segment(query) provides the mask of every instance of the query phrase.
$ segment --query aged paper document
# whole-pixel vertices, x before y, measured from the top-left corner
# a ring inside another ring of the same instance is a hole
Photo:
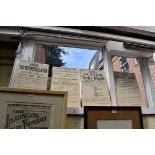
[[[5,128],[8,129],[33,129],[31,128],[38,129],[48,129],[49,127],[50,122],[50,118],[53,112],[52,105],[27,104],[8,104],[7,106],[6,121]]]
[[[51,88],[50,90],[59,91],[68,91],[68,98],[67,107],[80,107],[80,77],[79,70],[66,68],[62,67],[53,67],[52,71]]]
[[[19,63],[17,70],[15,81],[13,82],[13,86],[10,87],[16,88],[33,89],[35,89],[46,90],[47,88],[48,73],[49,65],[47,64],[33,63],[22,60]]]
[[[111,105],[110,94],[109,96],[109,91],[107,83],[105,76],[104,70],[81,70],[81,89],[82,103],[84,107],[84,105],[95,106],[102,106]]]
[[[126,75],[119,72],[114,72],[116,88],[117,102],[118,105],[122,105],[123,107],[123,105],[132,106],[144,106],[144,104],[142,100],[140,92],[137,81],[135,77],[135,74],[133,73],[127,73]]]

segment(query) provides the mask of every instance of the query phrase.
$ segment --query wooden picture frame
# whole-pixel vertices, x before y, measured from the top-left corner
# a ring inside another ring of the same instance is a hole
[[[143,129],[143,124],[141,107],[136,106],[130,107],[132,106],[118,106],[114,107],[110,106],[85,106],[84,109],[84,128],[87,129]]]
[[[26,128],[27,129],[53,129],[51,128],[58,129],[65,128],[66,122],[67,101],[67,97],[68,93],[63,91],[50,91],[38,90],[24,89],[4,88],[0,88],[0,128],[11,129],[15,128],[16,129]]]

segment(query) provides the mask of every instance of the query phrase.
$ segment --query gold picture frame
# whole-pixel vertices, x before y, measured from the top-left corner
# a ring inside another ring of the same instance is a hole
[[[65,128],[66,122],[67,100],[68,93],[64,91],[49,91],[39,90],[23,89],[5,88],[1,88],[0,91],[0,128],[9,129],[60,129]]]

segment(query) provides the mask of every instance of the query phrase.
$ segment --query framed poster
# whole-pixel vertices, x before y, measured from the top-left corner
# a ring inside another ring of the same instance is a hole
[[[128,106],[130,107],[125,106],[121,107],[103,106],[85,106],[84,109],[84,128],[87,129],[142,129],[143,127],[143,123],[142,116],[141,107],[132,106],[134,107]]]
[[[9,129],[49,129],[53,128],[57,129],[61,128],[65,128],[66,117],[67,99],[67,92],[59,91],[51,91],[23,89],[19,89],[7,88],[5,89],[0,89],[0,99],[1,97],[0,104],[0,128]]]

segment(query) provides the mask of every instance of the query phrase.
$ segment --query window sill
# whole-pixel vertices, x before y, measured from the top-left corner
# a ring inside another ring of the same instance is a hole
[[[155,108],[142,108],[142,114],[148,115],[147,114],[149,115],[150,114],[155,114]]]

